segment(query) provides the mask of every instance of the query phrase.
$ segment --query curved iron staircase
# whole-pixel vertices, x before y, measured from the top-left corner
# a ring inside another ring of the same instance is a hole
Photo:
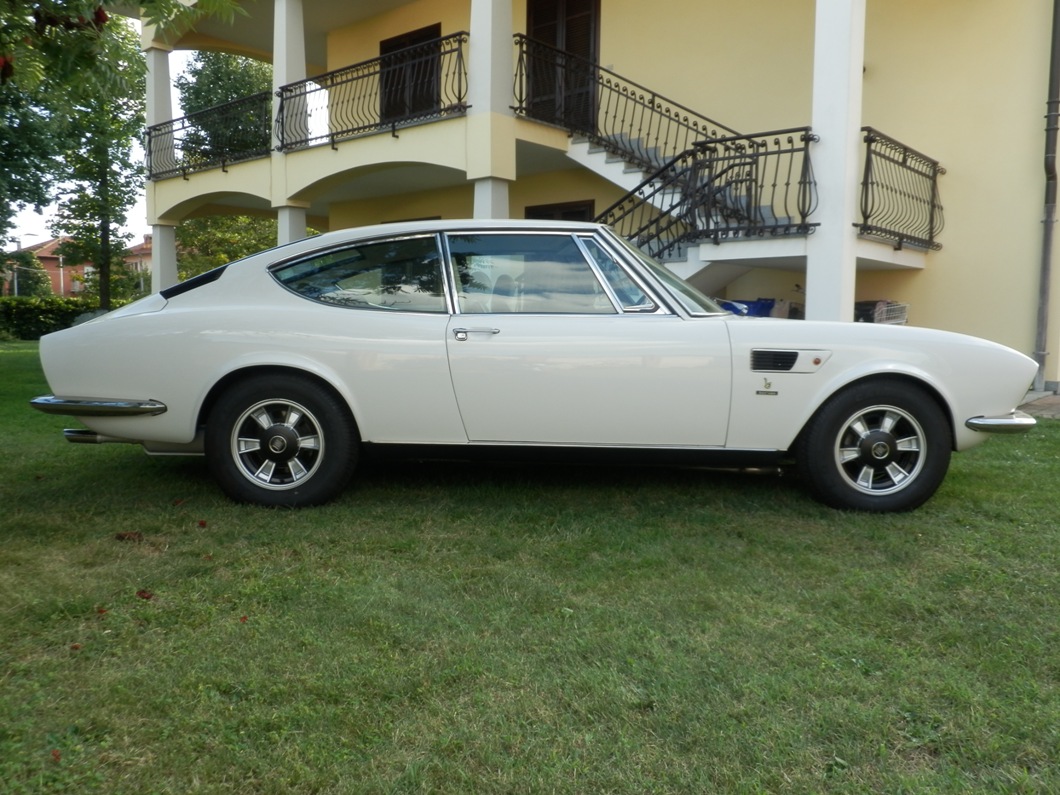
[[[818,202],[808,146],[815,138],[808,128],[796,128],[746,136],[598,65],[519,34],[515,38],[519,50],[515,86],[515,113],[562,127],[594,149],[623,160],[630,170],[642,172],[642,180],[624,197],[598,215],[597,221],[609,224],[648,253],[661,259],[681,255],[683,248],[694,243],[776,235],[807,235],[817,226],[807,220]]]

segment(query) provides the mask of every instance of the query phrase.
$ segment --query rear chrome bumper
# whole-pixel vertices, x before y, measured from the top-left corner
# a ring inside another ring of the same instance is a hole
[[[167,411],[166,405],[156,400],[137,400],[94,398],[68,398],[51,395],[46,395],[31,399],[30,406],[46,414],[91,417],[153,416],[162,414]]]
[[[965,426],[972,430],[980,432],[1009,434],[1027,432],[1037,424],[1035,418],[1019,410],[1014,410],[1008,414],[990,417],[984,416],[973,417],[965,421]]]

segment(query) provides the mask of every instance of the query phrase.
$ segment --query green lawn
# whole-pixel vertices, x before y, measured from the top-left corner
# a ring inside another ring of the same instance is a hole
[[[65,420],[32,412],[25,401],[46,390],[32,343],[0,343],[0,420],[7,431],[0,477],[0,793],[698,792],[746,793],[1052,793],[1060,791],[1060,531],[1056,485],[1060,479],[1060,422],[1046,420],[1029,436],[996,439],[956,458],[937,497],[911,515],[871,516],[835,512],[812,502],[789,478],[668,470],[402,465],[366,471],[340,501],[323,508],[291,512],[236,506],[222,498],[198,459],[150,459],[131,446],[70,446],[59,436]]]

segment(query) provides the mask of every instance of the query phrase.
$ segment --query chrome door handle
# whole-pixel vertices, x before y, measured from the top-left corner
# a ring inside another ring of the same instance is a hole
[[[500,329],[488,327],[477,327],[467,328],[459,327],[453,329],[454,336],[459,341],[466,341],[469,334],[476,333],[495,335],[500,333]]]

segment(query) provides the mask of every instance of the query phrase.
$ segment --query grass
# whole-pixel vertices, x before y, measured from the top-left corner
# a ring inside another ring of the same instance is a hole
[[[0,343],[0,417],[8,440],[0,475],[0,793],[700,792],[751,793],[1043,793],[1060,791],[1060,655],[1058,631],[1060,541],[1054,488],[1060,474],[1060,423],[1046,420],[1029,436],[996,439],[956,458],[941,492],[920,511],[898,516],[862,516],[823,509],[786,478],[695,471],[405,465],[366,470],[341,500],[323,508],[293,512],[235,506],[221,497],[196,459],[149,459],[132,446],[69,446],[58,436],[65,420],[31,412],[25,400],[46,390],[32,343]]]

